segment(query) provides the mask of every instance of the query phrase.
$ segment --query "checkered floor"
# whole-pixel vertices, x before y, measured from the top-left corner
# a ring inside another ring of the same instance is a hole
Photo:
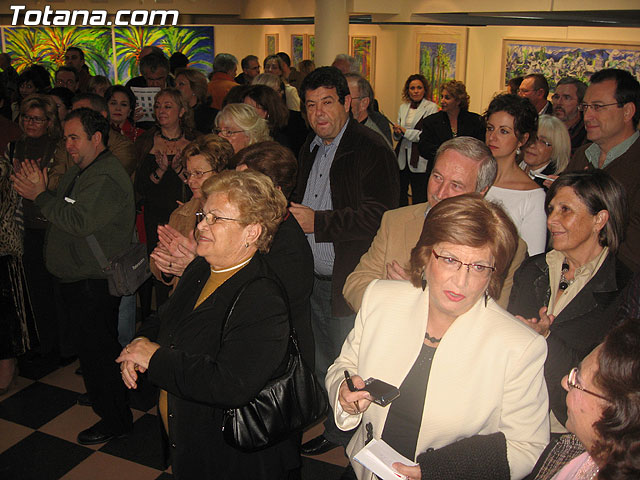
[[[0,479],[5,480],[135,480],[173,479],[170,468],[164,471],[158,427],[152,391],[143,389],[130,398],[134,420],[133,433],[127,438],[113,440],[103,445],[81,446],[75,440],[78,432],[92,425],[99,420],[90,407],[76,405],[77,395],[85,391],[82,378],[75,374],[77,363],[60,368],[38,357],[29,359],[24,357],[19,360],[20,372],[16,386],[0,399]],[[303,457],[302,480],[330,480],[339,478],[347,462],[342,448],[337,448],[321,456],[310,458]],[[320,433],[322,428],[318,426],[305,433],[303,442]]]

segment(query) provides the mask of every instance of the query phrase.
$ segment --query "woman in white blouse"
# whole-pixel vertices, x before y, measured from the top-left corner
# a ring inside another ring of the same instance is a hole
[[[400,104],[397,123],[393,125],[394,140],[398,141],[396,151],[400,172],[401,191],[400,196],[400,206],[408,206],[408,186],[411,185],[412,199],[412,204],[422,203],[427,201],[427,160],[419,156],[418,149],[418,143],[420,139],[422,119],[438,111],[438,105],[426,99],[429,92],[428,82],[422,74],[413,74],[408,77],[403,88],[402,97],[405,103]]]
[[[487,124],[486,141],[498,163],[498,173],[494,183],[487,193],[486,198],[501,203],[515,224],[521,238],[527,243],[529,256],[545,252],[546,236],[546,217],[544,209],[545,191],[518,167],[517,158],[523,149],[536,140],[536,135],[538,124],[538,114],[528,99],[509,94],[500,94],[493,99],[484,115]]]

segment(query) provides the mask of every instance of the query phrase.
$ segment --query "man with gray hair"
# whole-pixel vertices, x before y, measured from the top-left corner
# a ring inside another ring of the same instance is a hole
[[[139,58],[139,68],[140,76],[130,79],[125,85],[129,87],[155,87],[164,88],[174,86],[173,78],[170,75],[170,64],[168,59],[164,53],[159,47],[153,46],[146,46],[141,50]]]
[[[343,295],[354,311],[359,311],[365,289],[372,280],[379,279],[405,280],[409,278],[405,268],[409,263],[411,250],[416,244],[422,231],[426,215],[431,207],[444,199],[472,192],[486,193],[493,183],[497,174],[497,164],[488,147],[481,141],[471,137],[455,137],[443,143],[436,153],[435,162],[427,187],[428,202],[408,206],[384,212],[379,229],[368,251],[363,255],[354,271],[348,276],[343,289]],[[500,298],[495,300],[505,309],[513,283],[513,274],[524,259],[527,251],[526,243],[519,238],[518,248],[510,267],[504,283]]]
[[[243,72],[236,76],[234,79],[235,82],[241,85],[250,85],[252,81],[260,72],[260,65],[257,56],[253,55],[248,55],[241,60],[241,67]]]
[[[392,149],[391,136],[391,131],[388,122],[385,130],[381,130],[371,117],[373,109],[374,95],[373,89],[367,79],[356,73],[347,73],[345,76],[347,80],[351,97],[351,112],[355,120],[374,131],[383,137],[388,146]]]
[[[221,110],[223,101],[229,90],[238,85],[234,80],[237,72],[238,60],[231,54],[225,53],[221,53],[215,56],[213,63],[213,72],[208,85],[208,92],[212,99],[210,107]]]
[[[359,66],[357,60],[352,56],[345,54],[337,54],[331,66],[338,68],[343,74],[351,73],[355,73],[359,71]]]
[[[571,139],[571,155],[579,147],[587,142],[587,133],[584,124],[582,112],[578,111],[578,107],[582,102],[587,89],[587,85],[578,79],[573,77],[563,77],[557,84],[554,94],[552,95],[553,109],[553,115],[562,121],[567,128]]]

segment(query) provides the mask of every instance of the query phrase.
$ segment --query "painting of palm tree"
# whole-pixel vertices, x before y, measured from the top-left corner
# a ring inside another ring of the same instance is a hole
[[[70,26],[72,27],[3,27],[6,50],[14,59],[12,63],[18,72],[37,63],[52,71],[64,64],[64,54],[69,47],[74,46],[82,49],[85,55],[85,60],[91,74],[112,77],[113,70],[111,59],[112,48],[110,28],[80,27]]]
[[[419,70],[421,74],[425,76],[430,86],[432,101],[439,103],[440,95],[440,86],[448,80],[456,79],[456,67],[457,43],[420,42],[420,59]]]
[[[169,56],[173,53],[180,51],[188,57],[190,67],[197,68],[206,73],[211,70],[214,54],[214,35],[212,26],[148,27],[2,27],[5,49],[12,57],[12,64],[19,73],[34,64],[40,64],[52,72],[64,64],[64,53],[69,47],[74,46],[82,49],[85,55],[85,61],[91,74],[107,76],[114,83],[125,83],[130,78],[138,75],[138,63],[140,51],[144,46],[155,45],[159,47]]]

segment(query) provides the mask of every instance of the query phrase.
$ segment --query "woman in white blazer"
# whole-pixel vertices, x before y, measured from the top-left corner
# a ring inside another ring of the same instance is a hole
[[[413,74],[408,77],[403,88],[402,97],[405,103],[400,104],[397,123],[393,125],[394,138],[398,143],[395,150],[397,155],[400,172],[401,187],[400,206],[408,206],[408,187],[411,183],[412,199],[413,204],[427,202],[427,160],[419,156],[418,147],[421,131],[421,119],[438,111],[438,105],[426,99],[429,89],[426,78],[420,74]]]
[[[395,469],[413,479],[427,478],[450,479],[521,479],[530,472],[549,439],[548,399],[543,373],[547,345],[542,338],[497,305],[493,299],[498,294],[517,245],[517,230],[502,208],[473,193],[442,200],[429,211],[420,239],[411,254],[411,282],[374,281],[367,289],[353,329],[345,341],[340,355],[328,370],[326,384],[333,407],[336,424],[343,430],[357,429],[346,450],[351,460],[371,438],[382,439],[409,459],[418,459],[418,468],[394,464]],[[398,387],[401,395],[385,408],[373,403],[366,390],[351,392],[344,381],[344,370],[350,373],[356,388],[366,387],[362,379],[373,377]],[[351,462],[359,480],[371,479],[373,474],[356,462]]]

